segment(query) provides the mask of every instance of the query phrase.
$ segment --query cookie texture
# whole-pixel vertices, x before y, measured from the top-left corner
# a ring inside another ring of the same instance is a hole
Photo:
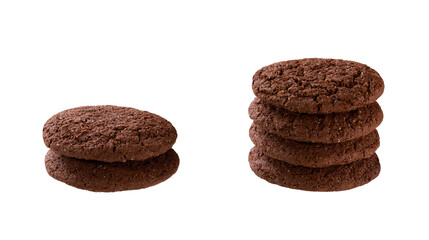
[[[344,142],[327,144],[321,143],[315,143],[301,142],[285,139],[274,134],[269,133],[256,125],[252,124],[249,133],[251,140],[259,150],[269,157],[287,162],[294,165],[317,168],[325,167],[335,165],[344,165],[356,161],[360,159],[367,158],[374,154],[380,144],[378,132],[375,130],[367,135],[359,138]]]
[[[117,191],[132,190],[150,187],[166,180],[172,176],[177,171],[179,164],[179,158],[175,151],[171,149],[165,153],[153,158],[142,161],[128,161],[124,163],[120,162],[116,162],[112,163],[96,161],[84,160],[63,156],[50,150],[46,153],[45,162],[46,170],[50,176],[60,181],[77,188],[97,192],[112,192]]]
[[[384,82],[378,73],[374,70],[366,65],[351,61],[332,59],[310,58],[306,59],[293,60],[275,63],[264,67],[259,70],[254,74],[252,86],[255,95],[265,102],[275,106],[289,110],[287,111],[314,114],[322,114],[351,111],[375,101],[381,96],[384,90]]]
[[[342,142],[361,137],[368,134],[374,130],[379,126],[383,119],[383,113],[379,105],[375,102],[352,111],[348,112],[325,114],[307,114],[291,112],[281,108],[276,107],[263,103],[260,98],[256,98],[249,107],[249,113],[250,117],[258,126],[267,131],[291,140],[307,142],[334,143]]]
[[[267,157],[260,151],[254,147],[249,154],[249,163],[252,170],[259,177],[271,183],[290,188],[311,191],[338,191],[351,189],[365,184],[373,180],[379,175],[380,169],[379,159],[375,153],[369,158],[359,160],[349,164],[337,166],[333,166],[324,168],[310,168],[292,165],[286,162]]]
[[[142,111],[132,108],[106,105],[104,106],[87,106],[75,108],[63,111],[50,118],[45,124],[43,128],[43,136],[45,145],[55,152],[65,156],[82,159],[103,161],[108,162],[124,162],[128,160],[144,160],[164,153],[172,147],[175,142],[178,134],[172,124],[165,119],[155,114],[146,111]]]

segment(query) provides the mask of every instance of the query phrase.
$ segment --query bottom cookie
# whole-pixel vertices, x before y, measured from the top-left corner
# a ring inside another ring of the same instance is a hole
[[[150,187],[166,180],[172,176],[177,171],[179,164],[179,158],[176,152],[172,148],[169,151],[156,157],[142,161],[132,161],[111,163],[66,157],[49,150],[45,158],[45,164],[48,174],[52,177],[58,180],[74,187],[86,190],[98,192],[112,192],[117,191],[132,190]]]
[[[249,152],[249,163],[252,170],[259,177],[271,183],[290,188],[311,191],[338,191],[351,189],[365,184],[376,178],[380,171],[380,165],[378,157],[374,154],[368,158],[363,159],[344,165],[321,168],[310,168],[299,166],[295,166],[288,163],[265,156],[265,155],[255,147]]]

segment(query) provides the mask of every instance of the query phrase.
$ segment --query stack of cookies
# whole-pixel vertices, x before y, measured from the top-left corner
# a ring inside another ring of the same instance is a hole
[[[351,189],[365,184],[377,177],[380,171],[380,164],[375,152],[380,143],[376,128],[382,122],[383,112],[376,101],[384,92],[384,82],[377,72],[366,65],[351,61],[313,58],[280,62],[264,67],[254,74],[252,87],[256,97],[249,107],[249,114],[253,122],[250,131],[250,138],[256,146],[250,151],[249,160],[251,168],[257,176],[271,183],[290,188],[313,191],[335,191]]]
[[[108,192],[139,189],[155,185],[168,179],[177,171],[179,164],[179,158],[175,151],[171,149],[177,138],[177,132],[171,123],[159,116],[148,112],[126,107],[108,106],[84,106],[63,111],[48,119],[43,128],[43,136],[45,145],[50,148],[45,158],[45,164],[48,174],[58,180],[77,188],[100,192]]]

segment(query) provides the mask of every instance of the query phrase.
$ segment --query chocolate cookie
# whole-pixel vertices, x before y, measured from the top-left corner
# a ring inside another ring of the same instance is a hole
[[[265,104],[260,99],[256,98],[249,107],[249,114],[256,124],[265,130],[288,139],[306,142],[335,143],[342,142],[361,137],[370,133],[383,121],[383,113],[379,105],[375,102],[357,109],[349,112],[325,114],[307,114],[291,112],[280,108]]]
[[[259,150],[269,157],[287,162],[294,165],[317,168],[325,167],[335,165],[341,165],[353,162],[360,159],[369,157],[374,154],[376,150],[380,145],[378,132],[375,130],[367,135],[359,138],[344,142],[327,144],[319,143],[313,143],[301,142],[285,139],[279,136],[267,132],[256,125],[252,124],[249,135],[252,141]]]
[[[373,154],[370,158],[363,159],[344,165],[321,168],[310,168],[299,166],[295,166],[288,163],[267,157],[257,149],[253,148],[249,155],[249,161],[252,171],[261,178],[271,183],[290,188],[312,191],[337,191],[351,189],[365,184],[377,177],[380,171],[380,166],[377,154]]]
[[[133,108],[112,106],[88,106],[75,108],[63,111],[50,118],[45,124],[43,130],[43,136],[45,145],[60,154],[65,156],[82,159],[103,161],[108,162],[124,162],[127,160],[144,160],[164,153],[173,146],[177,137],[177,132],[171,123],[159,116],[146,111],[141,111]]]
[[[120,162],[111,163],[78,159],[74,158],[66,157],[49,150],[45,158],[45,164],[48,174],[52,177],[60,181],[77,188],[98,192],[112,192],[117,191],[132,190],[150,187],[166,180],[170,177],[177,171],[179,164],[179,158],[175,151],[171,149],[165,153],[153,158],[142,161],[128,161],[124,163]]]
[[[323,114],[337,112],[344,112],[353,110],[373,102],[381,96],[384,90],[384,82],[378,73],[374,70],[366,65],[351,61],[328,59],[309,58],[305,59],[287,61],[275,63],[265,67],[259,70],[254,74],[252,87],[255,95],[265,102],[278,107],[284,108],[290,111],[295,112],[314,114]]]

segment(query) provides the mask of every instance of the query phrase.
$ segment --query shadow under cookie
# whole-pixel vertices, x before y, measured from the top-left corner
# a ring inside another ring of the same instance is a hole
[[[268,157],[255,147],[249,152],[249,163],[252,170],[257,176],[271,183],[290,188],[311,191],[338,191],[351,189],[368,183],[377,177],[380,171],[380,164],[377,155],[375,154],[368,158],[359,160],[349,164],[337,166],[333,166],[324,168],[310,168],[292,165],[288,163]]]
[[[86,190],[98,192],[109,192],[140,189],[153,186],[166,180],[172,176],[177,171],[179,164],[179,158],[176,152],[172,148],[165,153],[153,158],[142,161],[131,161],[110,163],[90,160],[84,160],[63,156],[51,150],[46,153],[45,162],[46,170],[50,176],[58,180],[74,187]]]
[[[365,136],[355,139],[339,143],[316,143],[300,142],[286,139],[266,131],[259,126],[253,123],[250,129],[249,134],[252,141],[258,149],[268,156],[275,159],[281,160],[294,165],[317,168],[325,167],[335,165],[341,165],[353,162],[363,158],[367,158],[374,154],[380,144],[378,132],[375,130]]]

